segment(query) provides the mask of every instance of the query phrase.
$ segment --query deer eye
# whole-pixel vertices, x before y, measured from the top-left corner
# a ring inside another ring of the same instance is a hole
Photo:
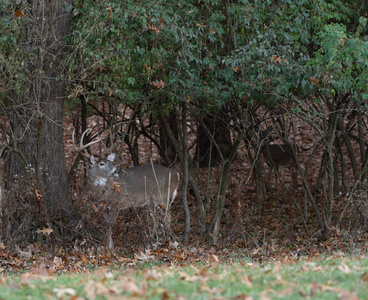
[[[101,167],[105,166],[105,162],[100,162],[99,165]]]

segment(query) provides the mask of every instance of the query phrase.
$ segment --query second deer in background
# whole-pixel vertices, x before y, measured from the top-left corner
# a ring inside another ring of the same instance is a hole
[[[179,173],[170,168],[155,164],[149,164],[122,170],[119,171],[114,163],[115,157],[115,153],[108,155],[106,159],[102,158],[97,162],[94,156],[87,153],[85,149],[95,143],[101,141],[101,139],[83,145],[82,141],[87,131],[82,134],[81,143],[78,148],[75,144],[73,131],[73,143],[78,151],[90,159],[90,168],[87,175],[88,183],[88,189],[91,196],[99,201],[103,201],[107,207],[104,213],[104,218],[106,225],[106,232],[107,244],[110,249],[114,248],[112,237],[112,231],[118,217],[119,211],[132,207],[136,208],[141,207],[148,207],[153,210],[160,208],[164,210],[163,220],[154,220],[154,225],[162,224],[163,221],[164,230],[170,230],[170,224],[171,218],[169,210],[171,204],[175,199],[179,185],[180,179]],[[112,149],[112,147],[104,150],[104,154]],[[153,218],[157,216],[150,211]]]
[[[271,172],[273,168],[277,172],[282,168],[290,168],[292,188],[295,190],[297,187],[297,180],[296,163],[293,149],[289,145],[285,143],[277,144],[270,144],[266,143],[262,148],[261,153],[265,160]],[[276,182],[278,180],[276,177]]]

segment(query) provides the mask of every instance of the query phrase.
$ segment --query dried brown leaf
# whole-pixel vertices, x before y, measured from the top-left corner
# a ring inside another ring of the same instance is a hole
[[[143,289],[140,289],[133,280],[134,279],[124,277],[120,277],[119,279],[121,287],[124,291],[130,292],[138,295],[143,293]]]
[[[89,281],[85,287],[84,290],[88,299],[93,300],[96,298],[96,290],[95,283],[93,281]]]
[[[53,229],[51,228],[45,228],[45,227],[42,229],[40,229],[35,232],[40,233],[44,235],[50,235],[53,231]]]

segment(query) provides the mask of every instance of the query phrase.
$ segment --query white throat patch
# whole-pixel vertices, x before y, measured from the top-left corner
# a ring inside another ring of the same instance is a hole
[[[94,181],[94,186],[105,186],[107,182],[107,178],[99,177]]]

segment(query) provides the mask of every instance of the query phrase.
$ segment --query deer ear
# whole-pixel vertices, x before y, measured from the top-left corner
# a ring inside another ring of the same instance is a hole
[[[107,158],[108,161],[114,162],[115,158],[115,153],[111,153],[113,154],[110,154]]]
[[[92,154],[90,157],[90,164],[92,167],[95,163],[95,158]]]

